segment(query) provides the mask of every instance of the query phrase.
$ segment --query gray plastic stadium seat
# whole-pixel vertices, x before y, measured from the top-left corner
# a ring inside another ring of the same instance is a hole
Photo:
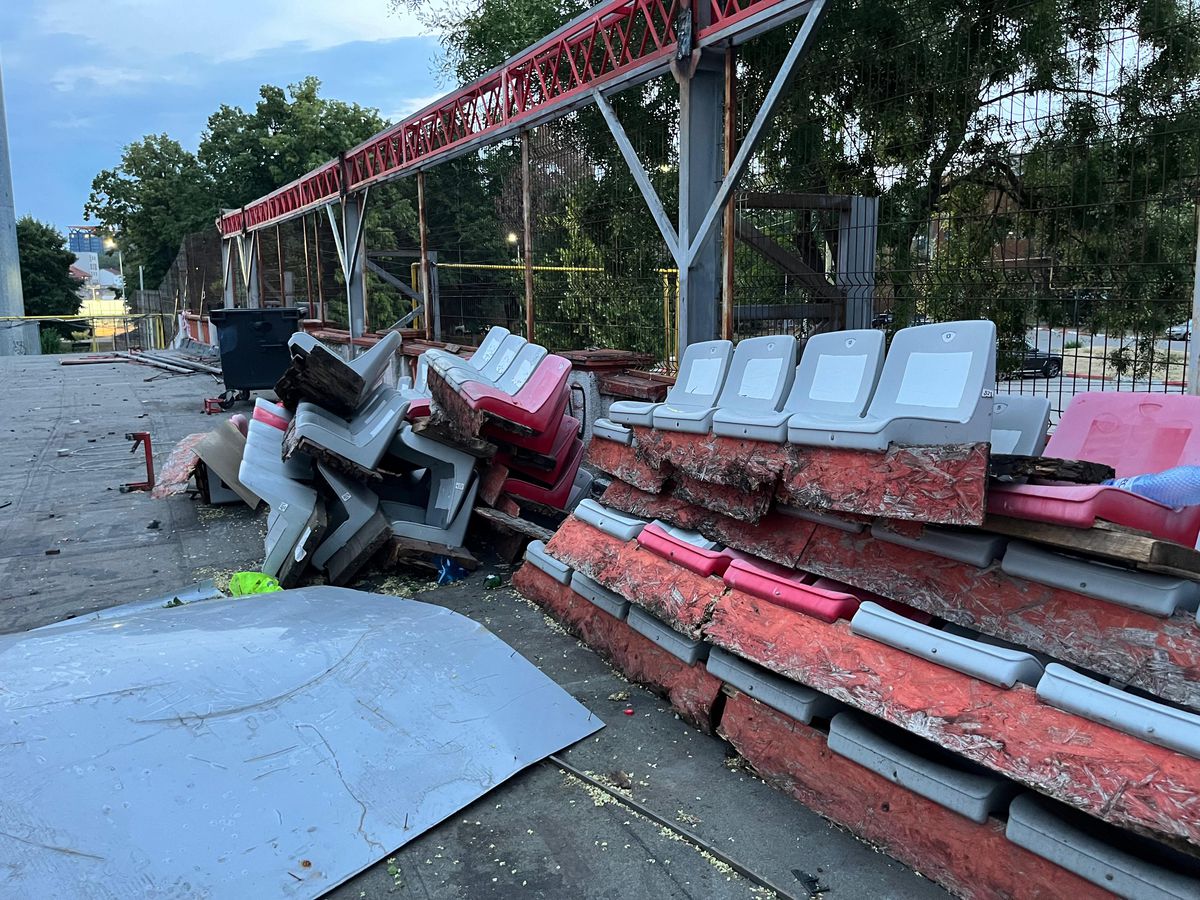
[[[830,750],[911,791],[978,823],[985,823],[991,814],[1003,811],[1017,790],[1017,785],[938,746],[914,736],[904,730],[853,712],[842,712],[832,718],[827,745]]]
[[[688,665],[693,665],[707,658],[711,646],[700,640],[689,639],[637,606],[631,606],[628,613],[627,621],[630,627]]]
[[[476,461],[475,457],[417,433],[407,423],[403,423],[392,440],[388,452],[414,469],[425,471],[430,482],[428,503],[422,523],[435,527],[447,527],[459,514],[471,481]]]
[[[746,694],[797,721],[808,724],[815,718],[827,718],[845,708],[843,704],[824,694],[797,683],[717,647],[712,647],[705,666],[710,674]]]
[[[549,554],[546,550],[545,542],[538,540],[534,540],[526,548],[525,560],[548,575],[556,581],[565,585],[570,584],[572,576],[572,569]]]
[[[1011,575],[1103,600],[1158,616],[1169,616],[1179,609],[1194,611],[1200,604],[1200,584],[1187,579],[1132,570],[1096,561],[1080,559],[1043,549],[1031,544],[1015,541],[1010,544],[1001,561],[1001,569]]]
[[[327,572],[330,583],[337,585],[347,583],[385,540],[388,533],[388,522],[379,509],[379,497],[366,485],[342,474],[328,466],[318,463],[318,469],[334,495],[334,499],[328,504],[328,531],[312,557],[312,565]]]
[[[994,322],[979,320],[932,324],[903,329],[895,335],[885,361],[874,396],[863,418],[817,413],[798,413],[788,420],[788,440],[794,444],[883,451],[891,444],[918,446],[987,442],[990,438],[996,359],[996,332]]]
[[[382,380],[395,353],[402,342],[398,332],[389,332],[372,347],[354,359],[347,361],[311,336],[303,332],[298,332],[289,339],[289,349],[293,357],[301,357],[321,353],[331,364],[344,366],[355,375],[347,382],[353,385],[353,394],[339,399],[350,408],[359,408],[373,390]]]
[[[493,326],[473,354],[467,359],[445,350],[437,348],[431,348],[421,355],[420,360],[426,360],[426,366],[436,360],[442,360],[442,368],[460,365],[466,365],[481,371],[497,354],[505,340],[511,333],[508,329],[501,326]]]
[[[1042,857],[1119,897],[1135,900],[1194,900],[1200,896],[1200,863],[1194,858],[1158,843],[1100,822],[1095,819],[1033,794],[1025,793],[1015,798],[1010,805],[1005,835],[1009,841]]]
[[[407,400],[429,399],[431,395],[428,385],[429,356],[427,352],[418,357],[415,366],[415,379],[401,379],[401,383],[398,389],[402,397]]]
[[[593,500],[587,499],[581,501],[574,510],[574,515],[581,520],[587,522],[603,532],[620,540],[626,541],[633,540],[643,529],[649,523],[645,520],[608,508]]]
[[[1088,677],[1060,664],[1052,663],[1046,667],[1045,674],[1037,686],[1037,699],[1050,705],[1195,758],[1200,758],[1200,716],[1119,689]]]
[[[343,461],[352,467],[369,473],[375,470],[403,421],[408,403],[396,390],[380,385],[355,416],[348,421],[325,410],[312,402],[300,402],[291,425],[292,443],[303,441]]]
[[[783,504],[776,504],[775,510],[785,516],[824,525],[849,533],[861,533],[866,525],[862,522],[842,518],[836,515],[816,510],[788,506]]]
[[[760,416],[778,414],[791,389],[796,374],[797,342],[790,334],[743,339],[736,347],[725,385],[717,401],[717,408],[707,423],[693,421],[694,415],[665,415],[662,407],[654,413],[655,427],[687,431],[708,431],[710,426],[716,435],[757,438],[755,424]]]
[[[430,366],[448,380],[452,371],[461,370],[466,374],[455,376],[460,380],[479,380],[488,383],[494,383],[507,370],[527,341],[519,335],[507,334],[487,362],[479,366],[472,366],[470,360],[448,354],[439,354],[431,360]]]
[[[630,606],[629,601],[612,591],[604,587],[588,576],[578,570],[571,572],[570,585],[574,592],[594,605],[620,620],[626,619]]]
[[[778,411],[739,413],[733,420],[723,407],[714,417],[714,433],[781,443],[787,439],[788,422],[793,414],[809,412],[857,418],[861,416],[873,394],[884,359],[884,334],[875,328],[823,333],[811,336],[804,346],[791,388]]]
[[[1027,456],[1039,456],[1047,443],[1051,406],[1049,398],[1024,395],[1000,395],[994,400],[991,430],[991,453]]]
[[[730,341],[719,340],[690,344],[684,352],[675,384],[670,389],[663,404],[628,400],[616,401],[609,407],[608,418],[615,422],[626,425],[652,426],[654,412],[658,407],[668,406],[676,410],[709,410],[714,408],[725,382],[733,352],[733,345]]]
[[[722,546],[719,542],[708,539],[700,532],[684,529],[656,519],[653,523],[676,539],[704,550],[719,550]]]
[[[631,445],[633,440],[633,433],[631,429],[607,418],[599,418],[592,425],[592,437],[612,441],[625,446]]]
[[[571,513],[579,503],[590,496],[594,477],[589,471],[580,466],[576,473],[564,512]]]
[[[270,508],[265,545],[265,558],[260,571],[277,578],[286,587],[292,586],[306,567],[311,553],[318,545],[326,526],[325,506],[314,489],[288,476],[280,454],[280,432],[271,426],[252,419],[249,425],[246,445],[239,471],[239,478],[245,486],[266,502]]]
[[[472,477],[457,514],[443,526],[427,524],[427,505],[386,499],[381,495],[380,508],[394,534],[399,538],[425,542],[455,548],[462,547],[472,514],[479,483],[477,478]]]
[[[873,602],[865,601],[851,619],[851,631],[935,663],[964,673],[1001,687],[1010,688],[1018,681],[1035,686],[1042,675],[1042,666],[1031,654],[1005,649],[932,628],[899,615]]]
[[[871,536],[875,539],[921,551],[984,569],[1004,553],[1007,539],[1001,536],[984,533],[968,533],[927,525],[923,527],[919,537],[903,534],[875,524],[871,529]]]

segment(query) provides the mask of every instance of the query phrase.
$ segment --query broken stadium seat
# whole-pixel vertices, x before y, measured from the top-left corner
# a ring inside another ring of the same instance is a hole
[[[1032,686],[1042,677],[1043,667],[1031,654],[1007,649],[936,629],[893,612],[876,603],[868,601],[862,603],[851,620],[851,631],[935,663],[1004,688],[1010,688],[1019,681]]]
[[[676,631],[641,608],[631,605],[626,620],[631,628],[688,665],[694,665],[706,659],[710,650],[710,645],[701,640],[691,639]]]
[[[876,390],[863,418],[827,413],[797,413],[788,420],[788,439],[791,443],[812,446],[836,446],[862,450],[885,451],[889,445],[926,446],[981,443],[990,440],[996,361],[996,329],[992,321],[980,320],[930,324],[906,328],[896,333],[884,363]]]
[[[722,578],[727,586],[776,605],[829,623],[853,617],[861,604],[858,597],[846,591],[816,586],[808,573],[798,572],[786,574],[779,571],[778,567],[769,567],[748,559],[734,559],[727,568]]]
[[[874,392],[884,357],[884,334],[875,328],[815,334],[805,343],[791,388],[781,407],[771,411],[719,410],[714,417],[713,433],[780,443],[787,439],[788,423],[793,414],[808,412],[858,418],[863,414]]]
[[[1001,570],[1014,576],[1109,602],[1157,616],[1168,617],[1180,609],[1195,612],[1200,604],[1200,584],[1190,579],[1133,570],[1095,560],[1082,559],[1055,552],[1024,542],[1015,541],[1010,544],[1001,561]]]
[[[1031,793],[1023,793],[1011,801],[1005,834],[1008,840],[1117,896],[1142,900],[1193,900],[1200,895],[1200,865],[1195,858],[1126,830],[1114,827],[1064,805]]]
[[[714,547],[702,547],[678,537],[678,529],[675,534],[668,530],[658,521],[645,526],[637,536],[638,545],[658,556],[672,561],[693,572],[702,576],[722,576],[732,561],[736,558],[734,552]]]
[[[616,593],[604,587],[582,572],[576,570],[571,573],[570,580],[570,586],[575,593],[594,605],[620,620],[626,620],[630,606],[630,602]]]
[[[594,478],[592,474],[581,465],[576,474],[568,499],[565,511],[571,513],[582,501],[590,496]]]
[[[542,345],[524,342],[501,372],[494,374],[495,369],[489,364],[481,370],[476,370],[467,363],[451,367],[440,373],[449,385],[459,392],[467,382],[473,382],[486,384],[506,394],[515,394],[525,385],[537,367],[549,353]],[[493,358],[494,362],[503,358],[498,354]]]
[[[288,345],[293,361],[276,386],[276,393],[292,408],[302,401],[310,401],[335,414],[349,417],[360,409],[378,384],[382,381],[401,342],[399,332],[391,332],[379,339],[375,345],[351,361],[347,361],[310,335],[300,331],[290,338]]]
[[[646,520],[619,512],[588,498],[580,502],[573,512],[575,516],[603,532],[622,541],[628,541],[637,538],[649,524]]]
[[[347,471],[371,478],[378,477],[375,471],[403,421],[407,403],[394,389],[379,385],[361,409],[348,421],[327,411],[315,403],[303,401],[299,404],[284,441],[284,452],[288,459],[299,449],[321,457]]]
[[[715,434],[736,437],[748,436],[747,423],[756,415],[777,413],[791,388],[796,370],[797,342],[790,334],[743,339],[737,344],[724,385],[712,409],[673,407],[669,400],[653,412],[652,420],[655,428],[692,433],[706,433],[713,429]],[[716,426],[714,417],[723,412],[725,428],[720,431]]]
[[[422,524],[438,528],[448,527],[458,516],[465,500],[477,460],[469,454],[446,445],[417,433],[406,423],[401,425],[391,442],[388,452],[390,456],[402,462],[412,470],[423,472],[422,478],[428,482],[428,500],[421,520]]]
[[[1003,812],[1018,789],[1017,784],[961,757],[932,742],[924,740],[900,728],[859,713],[846,711],[836,714],[831,721],[828,742],[830,750],[911,791],[978,823],[984,823],[992,814]]]
[[[599,418],[592,425],[592,437],[613,441],[625,446],[631,445],[633,440],[633,432],[629,427],[622,425],[607,418]]]
[[[1050,663],[1035,692],[1039,700],[1057,708],[1195,758],[1200,758],[1200,716],[1120,689],[1089,677],[1058,663]]]
[[[1178,466],[1200,464],[1200,398],[1195,396],[1141,393],[1089,392],[1073,397],[1043,452],[1046,457],[1087,460],[1113,466],[1118,478],[1161,471]],[[988,513],[1081,528],[1092,528],[1098,519],[1147,532],[1155,537],[1194,547],[1200,530],[1200,505],[1177,510],[1115,486],[1050,484],[994,484],[988,491]]]
[[[533,540],[526,548],[525,560],[548,575],[557,582],[566,585],[570,584],[572,577],[572,569],[549,554],[546,549],[545,542],[538,540]]]
[[[388,522],[380,510],[378,495],[363,483],[347,476],[324,464],[318,464],[318,470],[333,494],[333,500],[327,504],[328,530],[312,557],[312,566],[325,571],[331,584],[342,585],[349,581],[386,541],[390,533]]]
[[[568,507],[575,484],[576,476],[584,455],[584,444],[576,438],[569,453],[567,464],[563,468],[556,482],[551,485],[544,485],[536,482],[510,476],[503,483],[502,492],[515,499],[530,501],[555,510],[564,510]]]
[[[468,358],[464,358],[443,349],[431,348],[422,353],[418,363],[423,363],[427,371],[430,364],[435,360],[442,360],[445,366],[467,365],[479,371],[483,369],[496,355],[505,341],[511,333],[507,328],[496,326],[491,328],[474,353]],[[418,370],[419,384],[413,387],[426,387],[428,381],[420,380],[420,371]]]
[[[1040,456],[1046,444],[1048,434],[1051,408],[1049,397],[1022,395],[1000,395],[994,401],[991,434],[991,453],[996,454],[1009,454],[1027,456]]]
[[[522,479],[548,484],[555,484],[570,461],[575,442],[578,438],[580,422],[572,416],[564,416],[560,421],[554,443],[546,454],[533,453],[522,448],[510,447],[502,448],[495,456],[496,461],[502,464]]]
[[[258,440],[263,441],[269,439],[273,442],[278,440],[277,453],[282,460],[282,447],[287,429],[292,419],[293,414],[280,404],[273,403],[257,397],[251,418],[272,426],[270,430],[260,430]],[[302,452],[298,452],[283,462],[284,473],[289,477],[299,481],[311,481],[314,476],[314,467],[311,457]]]
[[[472,476],[455,516],[447,521],[434,514],[435,521],[445,521],[444,525],[429,524],[431,500],[424,496],[432,492],[427,477],[413,476],[387,479],[378,487],[381,511],[388,521],[391,532],[398,539],[425,543],[452,548],[462,548],[472,514],[479,483],[478,478]]]
[[[608,419],[623,425],[653,426],[653,413],[658,407],[668,405],[675,410],[708,410],[713,408],[725,382],[733,353],[733,345],[730,341],[718,340],[691,344],[684,351],[675,383],[668,392],[664,403],[623,400],[612,403],[608,412]]]
[[[1003,555],[1008,541],[1005,537],[993,534],[961,532],[924,524],[919,535],[905,534],[880,525],[872,525],[871,536],[875,539],[921,551],[981,568],[985,568]]]
[[[443,351],[435,355],[430,362],[430,368],[444,376],[456,369],[463,369],[488,383],[493,383],[505,372],[515,359],[518,353],[528,342],[522,336],[506,333],[488,360],[477,366],[472,366],[470,360]]]
[[[282,433],[277,422],[291,415],[260,398],[256,403],[256,414],[249,424],[245,451],[239,470],[239,480],[270,506],[262,572],[277,578],[284,587],[291,587],[296,583],[321,539],[326,527],[325,506],[315,489],[289,476],[281,456]],[[258,403],[269,407],[259,416]]]
[[[397,386],[402,397],[407,400],[428,400],[431,396],[428,386],[428,378],[429,362],[428,351],[419,356],[415,364],[415,379],[402,378]]]
[[[542,410],[538,415],[547,423],[542,431],[529,435],[516,433],[497,424],[485,424],[482,431],[482,437],[494,443],[500,443],[532,453],[542,455],[549,454],[560,438],[557,423],[569,415],[570,390],[564,378],[561,393],[548,410]]]
[[[713,645],[705,665],[710,674],[727,684],[797,721],[808,724],[815,718],[828,718],[845,708],[843,704],[826,695],[784,677]]]
[[[544,357],[523,380],[517,379],[519,386],[512,394],[496,386],[475,380],[466,380],[459,386],[448,383],[471,409],[487,414],[503,432],[515,428],[519,434],[540,435],[552,429],[551,442],[557,433],[557,423],[565,412],[568,396],[567,380],[571,370],[571,363],[565,358],[551,354]]]

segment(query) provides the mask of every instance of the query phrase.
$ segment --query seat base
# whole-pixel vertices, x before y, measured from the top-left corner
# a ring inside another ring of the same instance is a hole
[[[738,413],[729,409],[718,409],[712,419],[712,430],[715,435],[727,437],[758,440],[781,444],[788,438],[788,421],[792,414],[787,411],[762,414],[752,414]]]

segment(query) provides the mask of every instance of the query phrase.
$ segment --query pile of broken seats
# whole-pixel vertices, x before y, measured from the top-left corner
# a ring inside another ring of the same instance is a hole
[[[434,410],[461,442],[495,449],[482,478],[487,487],[483,500],[514,515],[525,504],[556,511],[569,510],[591,490],[591,476],[581,465],[584,453],[579,420],[570,414],[568,377],[572,367],[568,360],[501,327],[494,327],[468,360],[446,350],[428,349],[419,357],[414,383],[401,388],[412,404],[409,418]]]
[[[1150,501],[1097,485],[989,483],[988,452],[1088,460],[1113,466],[1119,476],[1200,462],[1200,398],[1101,393],[1077,396],[1046,446],[1049,405],[1043,398],[995,395],[995,334],[990,322],[956,322],[903,329],[886,351],[878,331],[845,331],[813,336],[800,351],[790,335],[692,345],[684,354],[675,385],[663,404],[616,403],[596,428],[588,459],[614,479],[599,502],[583,501],[546,544],[533,543],[513,583],[627,672],[665,693],[685,718],[719,733],[766,779],[946,886],[968,896],[1200,896],[1200,626],[1196,511],[1155,508]]]
[[[294,585],[309,566],[324,572],[331,584],[345,584],[384,545],[452,555],[461,551],[478,487],[474,456],[414,432],[406,417],[410,400],[383,382],[401,339],[392,332],[350,362],[309,335],[300,332],[290,339],[291,365],[276,387],[281,404],[257,399],[239,474],[242,483],[270,505],[263,572],[277,577],[285,587]]]

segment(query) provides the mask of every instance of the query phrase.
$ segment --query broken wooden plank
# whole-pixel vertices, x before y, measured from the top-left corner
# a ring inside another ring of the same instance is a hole
[[[825,735],[741,693],[732,691],[723,711],[718,731],[765,781],[941,885],[956,896],[973,900],[1020,897],[1029,900],[1080,900],[1104,893],[1081,878],[1006,839],[1002,822],[992,819],[980,825],[828,750]]]
[[[648,492],[657,493],[662,490],[670,473],[670,468],[652,466],[637,457],[630,447],[601,438],[592,438],[586,452],[586,461],[595,468],[615,478]]]
[[[1200,580],[1200,550],[1157,538],[1147,533],[1098,520],[1092,528],[1075,528],[1070,526],[992,515],[988,515],[982,526],[984,530],[1029,541],[1045,544],[1055,548],[1130,564],[1144,570]]]
[[[725,593],[726,587],[721,579],[701,576],[639,547],[635,541],[623,542],[572,516],[563,523],[546,547],[550,555],[646,610],[656,618],[690,639],[697,639],[714,603]]]
[[[436,571],[437,567],[432,561],[434,557],[445,556],[471,572],[478,568],[479,563],[472,553],[464,547],[456,547],[402,537],[392,534],[382,545],[376,557],[378,568],[389,569],[402,565],[411,565]]]
[[[1081,460],[1058,459],[1051,457],[1036,457],[1002,454],[991,454],[988,473],[994,478],[1035,477],[1048,480],[1088,485],[1098,484],[1115,477],[1115,469],[1105,464]]]
[[[512,586],[525,597],[541,607],[591,648],[609,660],[630,680],[646,686],[668,699],[680,716],[706,733],[713,733],[722,683],[709,674],[702,663],[689,666],[619,620],[594,605],[532,565],[524,565],[513,575]]]
[[[517,533],[534,540],[550,541],[554,537],[554,532],[527,520],[516,516],[511,516],[499,510],[490,508],[486,506],[477,505],[473,510],[474,515],[485,520],[490,523]]]
[[[412,425],[414,433],[428,437],[436,441],[481,459],[491,459],[496,453],[498,448],[487,440],[474,436],[469,436],[460,432],[442,410],[434,409],[430,416],[418,418]]]
[[[1113,824],[1180,846],[1200,847],[1200,761],[1038,702],[1034,690],[1022,684],[1007,690],[851,633],[847,622],[828,624],[732,590],[716,604],[705,638],[742,657],[903,728],[1027,786]]]

